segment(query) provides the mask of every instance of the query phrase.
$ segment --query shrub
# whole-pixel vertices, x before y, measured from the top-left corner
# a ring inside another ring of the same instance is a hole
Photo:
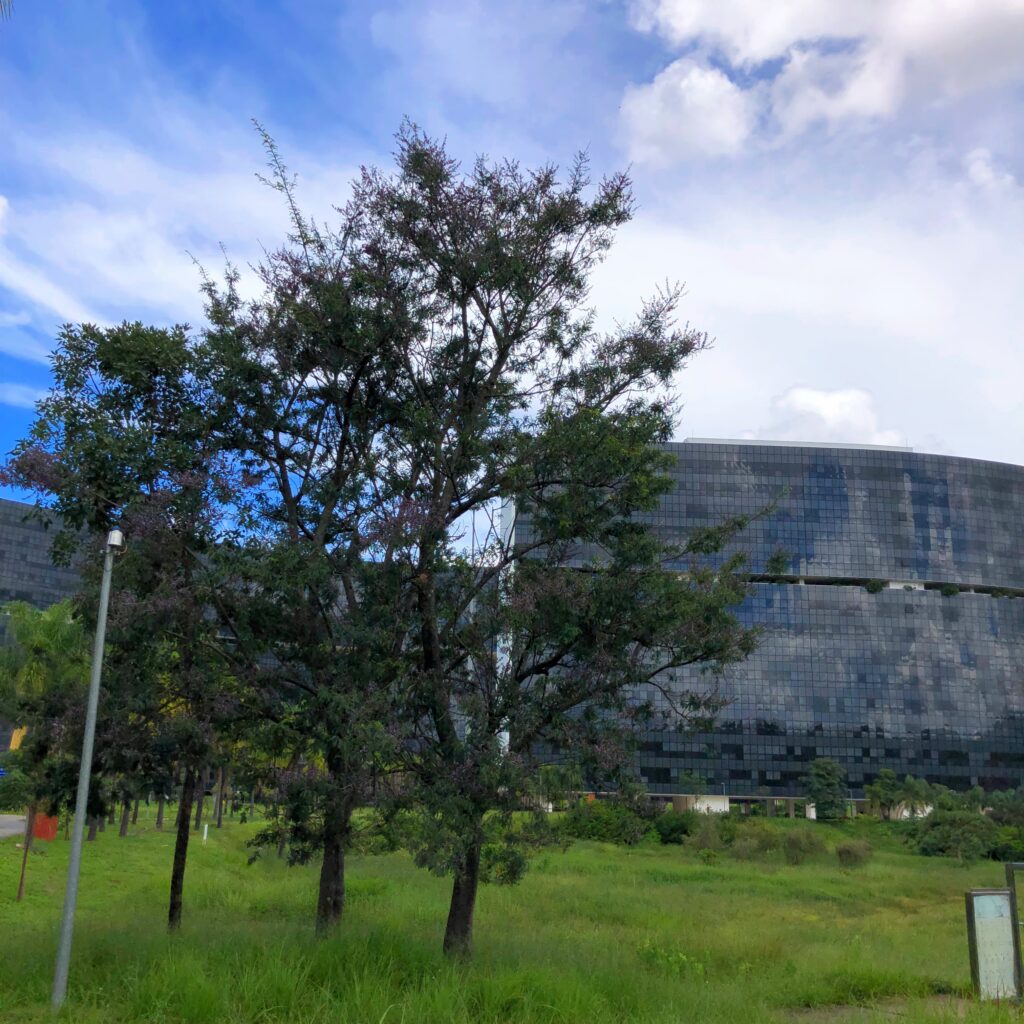
[[[1024,861],[1024,829],[1014,826],[1003,826],[998,829],[991,852],[992,857],[1000,861]]]
[[[687,845],[700,852],[711,851],[717,853],[723,849],[725,844],[720,833],[717,816],[712,814],[700,815],[700,819],[694,831],[689,837]]]
[[[740,827],[730,850],[734,857],[745,860],[753,860],[767,855],[779,846],[779,834],[772,830],[752,823]]]
[[[885,589],[886,585],[885,581],[878,579],[871,579],[865,584],[865,588],[869,593],[876,594]]]
[[[654,820],[654,826],[662,844],[673,845],[682,844],[683,840],[695,830],[698,824],[696,812],[691,810],[680,813],[668,809]]]
[[[720,858],[720,851],[712,848],[704,848],[699,851],[699,855],[702,862],[709,865],[714,863]]]
[[[960,593],[960,589],[958,585],[951,583],[942,584],[941,591],[942,596],[948,597],[957,595]]]
[[[864,840],[851,840],[837,844],[835,851],[841,867],[845,869],[851,869],[861,867],[869,861],[873,852],[869,843]]]
[[[651,823],[645,820],[628,806],[613,800],[597,800],[578,803],[569,810],[564,819],[565,832],[574,838],[630,845],[640,842],[651,831]]]
[[[783,851],[788,864],[797,865],[804,863],[809,857],[823,853],[825,849],[825,844],[819,835],[808,829],[788,831],[783,838]]]
[[[918,851],[927,856],[948,856],[967,861],[988,856],[994,849],[998,835],[998,826],[981,813],[967,809],[941,809],[932,812],[917,825],[916,843]]]
[[[32,799],[32,789],[29,778],[17,768],[10,768],[5,776],[0,777],[0,812],[22,812]]]

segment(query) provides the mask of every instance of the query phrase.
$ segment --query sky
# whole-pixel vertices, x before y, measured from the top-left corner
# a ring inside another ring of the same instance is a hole
[[[217,274],[226,257],[245,268],[283,238],[287,223],[280,198],[257,179],[265,161],[253,119],[272,133],[296,174],[303,208],[328,220],[361,164],[390,165],[395,130],[407,116],[467,161],[478,154],[563,165],[586,149],[598,174],[629,167],[638,210],[594,278],[592,299],[602,325],[626,321],[663,282],[686,283],[680,316],[715,340],[674,383],[681,403],[677,435],[878,444],[1024,464],[1024,133],[1024,0],[306,0],[78,0],[14,0],[12,17],[0,22],[0,456],[8,452],[31,424],[33,403],[48,387],[48,355],[62,322],[201,324],[200,267]]]

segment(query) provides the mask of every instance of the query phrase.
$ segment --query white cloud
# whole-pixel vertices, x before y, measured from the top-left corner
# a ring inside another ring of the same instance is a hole
[[[716,156],[734,154],[740,150],[753,128],[756,118],[757,94],[740,90],[722,71],[700,65],[688,59],[681,59],[669,65],[648,86],[627,88],[622,104],[622,114],[628,135],[628,145],[632,158],[642,162],[661,163],[697,154]]]
[[[798,192],[780,201],[739,185],[730,192],[691,191],[675,205],[645,209],[623,232],[596,276],[593,292],[603,318],[625,320],[659,280],[684,280],[688,288],[680,314],[717,340],[679,378],[680,436],[737,436],[747,431],[763,435],[778,419],[771,397],[786,394],[797,384],[828,393],[860,388],[872,394],[878,420],[842,439],[871,443],[870,436],[898,430],[917,448],[1024,463],[1024,408],[1019,391],[1024,362],[1016,325],[1024,320],[1024,295],[1016,278],[1024,257],[1024,204],[1018,191],[994,197],[966,183],[960,173],[952,180],[915,181],[902,192],[825,207]],[[798,424],[808,441],[825,425],[805,419]]]
[[[964,159],[964,167],[968,180],[980,189],[991,192],[1004,192],[1016,188],[1016,182],[1013,174],[1001,167],[987,148],[979,147],[967,153]]]
[[[746,95],[759,91],[768,116],[761,120],[787,138],[821,122],[832,127],[868,119],[890,119],[907,110],[925,111],[938,105],[1024,80],[1024,4],[1019,0],[689,0],[638,0],[633,7],[635,25],[706,61],[712,55],[725,64]],[[665,122],[661,145],[644,147],[647,157],[664,161],[679,153]],[[660,75],[648,84],[631,87],[630,96],[654,91]],[[675,131],[686,133],[685,125],[677,123]]]
[[[0,404],[26,408],[33,408],[37,401],[45,397],[45,392],[35,388],[15,383],[0,383]]]
[[[202,315],[199,272],[193,257],[215,275],[223,265],[222,246],[243,272],[243,289],[256,286],[246,267],[262,258],[261,243],[276,247],[287,233],[287,210],[279,195],[255,178],[263,163],[257,137],[239,132],[229,144],[212,145],[196,134],[194,125],[169,153],[155,154],[120,136],[64,137],[60,143],[41,143],[31,136],[17,135],[11,139],[11,158],[60,183],[58,188],[39,192],[23,191],[16,200],[0,197],[0,285],[12,293],[19,306],[30,305],[31,317],[19,311],[18,322],[50,337],[58,323],[66,321],[108,323],[127,318],[198,322]],[[345,202],[352,173],[348,167],[326,164],[300,154],[292,161],[302,169],[297,191],[304,210],[333,218],[332,204]],[[28,331],[10,331],[0,338],[0,350],[28,359],[46,357]]]
[[[809,441],[900,446],[906,444],[906,436],[899,431],[881,428],[874,398],[868,391],[856,388],[826,390],[797,386],[772,399],[769,420],[753,436],[768,440]]]

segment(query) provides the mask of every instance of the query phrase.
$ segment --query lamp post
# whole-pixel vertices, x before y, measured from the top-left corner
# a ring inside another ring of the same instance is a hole
[[[67,879],[58,950],[51,1001],[55,1010],[61,1007],[66,996],[84,829],[90,781],[101,672],[104,651],[106,624],[114,553],[124,547],[124,537],[119,529],[109,531],[105,551],[92,663],[84,736],[77,791]]]

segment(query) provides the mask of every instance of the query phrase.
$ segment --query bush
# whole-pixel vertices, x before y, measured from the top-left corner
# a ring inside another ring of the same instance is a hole
[[[916,844],[919,853],[928,856],[948,856],[967,861],[990,856],[997,842],[999,830],[997,825],[980,812],[964,809],[941,809],[932,812],[917,825]]]
[[[942,596],[948,597],[957,595],[960,593],[960,589],[958,585],[951,583],[942,584],[941,591]]]
[[[864,840],[851,840],[837,844],[835,851],[841,867],[845,869],[851,869],[861,867],[869,861],[873,852],[869,843]]]
[[[802,829],[786,832],[783,841],[783,851],[788,864],[797,865],[804,863],[809,857],[823,853],[825,849],[825,845],[821,837],[809,829]]]
[[[22,812],[32,799],[32,790],[29,778],[17,768],[10,768],[4,776],[0,778],[0,812]]]
[[[1000,861],[1024,861],[1024,829],[1014,826],[1003,826],[998,829],[991,852],[992,857]]]
[[[668,809],[654,820],[654,827],[658,834],[660,842],[667,845],[681,845],[685,836],[691,835],[698,825],[696,812],[691,810],[680,813]]]
[[[703,853],[707,851],[718,853],[724,848],[725,844],[721,836],[719,823],[715,814],[702,814],[696,828],[689,838],[687,845],[692,848]]]
[[[565,816],[564,825],[566,833],[574,838],[628,845],[633,845],[644,839],[651,832],[651,823],[624,804],[613,800],[596,800],[588,802],[580,802],[573,806]]]
[[[749,824],[740,827],[730,850],[733,856],[742,860],[754,860],[765,856],[779,847],[779,836],[777,832],[756,824]]]
[[[885,581],[878,579],[871,579],[865,584],[865,588],[869,593],[876,594],[885,589],[886,585]]]

